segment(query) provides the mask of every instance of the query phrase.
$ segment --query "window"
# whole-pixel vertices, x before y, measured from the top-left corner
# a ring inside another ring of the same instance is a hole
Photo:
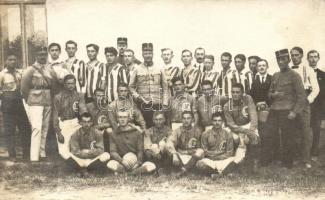
[[[22,48],[22,32],[20,20],[21,16],[20,13],[20,9],[19,5],[0,5],[0,31],[1,29],[0,54],[1,64],[2,66],[4,62],[3,62],[5,58],[6,58],[9,51],[14,51],[15,53],[18,57],[20,66],[21,66],[23,61]]]
[[[0,64],[0,68],[2,69],[7,55],[9,51],[14,51],[19,59],[19,66],[23,68],[29,66],[35,62],[35,47],[40,45],[45,46],[47,45],[47,22],[46,13],[45,0],[2,0],[0,4]]]

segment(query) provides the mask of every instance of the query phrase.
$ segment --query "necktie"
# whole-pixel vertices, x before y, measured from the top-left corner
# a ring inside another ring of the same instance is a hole
[[[264,82],[264,76],[262,76],[262,85]]]

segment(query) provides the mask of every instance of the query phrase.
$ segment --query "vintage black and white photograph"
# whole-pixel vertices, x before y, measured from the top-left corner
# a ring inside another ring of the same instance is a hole
[[[231,200],[288,200],[325,199],[325,0],[128,0],[0,0],[0,200],[108,200],[161,200],[165,199],[198,200],[226,199]]]

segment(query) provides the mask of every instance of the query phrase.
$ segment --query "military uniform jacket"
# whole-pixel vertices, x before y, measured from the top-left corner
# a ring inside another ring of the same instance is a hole
[[[136,98],[141,97],[147,101],[152,101],[153,104],[163,104],[168,105],[168,86],[164,70],[159,68],[156,66],[150,66],[148,67],[143,64],[140,64],[135,70],[130,79],[129,87],[130,85],[130,90],[134,98]]]

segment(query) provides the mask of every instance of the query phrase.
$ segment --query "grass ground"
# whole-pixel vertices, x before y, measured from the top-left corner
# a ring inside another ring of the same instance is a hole
[[[205,176],[192,174],[187,177],[177,179],[174,174],[158,176],[144,176],[138,177],[122,175],[114,175],[109,173],[103,174],[92,174],[90,178],[85,179],[79,178],[64,167],[64,164],[59,161],[53,162],[42,162],[38,164],[22,163],[17,163],[13,165],[5,161],[0,161],[0,199],[8,200],[15,199],[51,199],[55,200],[90,199],[143,199],[147,200],[156,199],[223,199],[319,199],[325,199],[325,168],[320,167],[316,167],[310,170],[305,170],[301,165],[289,170],[274,164],[265,168],[260,168],[257,172],[253,173],[248,166],[244,166],[230,176],[222,177],[215,180]]]

